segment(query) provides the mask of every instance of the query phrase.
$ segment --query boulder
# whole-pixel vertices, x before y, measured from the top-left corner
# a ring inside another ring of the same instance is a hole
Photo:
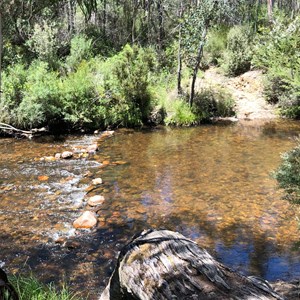
[[[93,206],[95,206],[103,204],[103,203],[105,200],[105,198],[101,195],[97,195],[90,197],[88,200],[88,205]]]
[[[95,213],[94,213],[90,211],[85,211],[80,217],[73,222],[73,224],[74,228],[79,229],[86,229],[94,227],[97,223],[97,219]]]

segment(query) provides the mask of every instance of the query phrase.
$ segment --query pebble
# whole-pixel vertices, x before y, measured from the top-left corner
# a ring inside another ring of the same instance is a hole
[[[73,152],[69,151],[64,151],[61,155],[61,156],[63,159],[67,159],[73,157]]]
[[[95,185],[99,185],[103,183],[102,178],[96,178],[92,180],[92,184]]]
[[[100,195],[96,195],[91,197],[88,199],[88,205],[93,206],[95,206],[103,204],[103,203],[105,200],[106,199],[102,196]]]
[[[79,229],[79,228],[86,229],[94,227],[97,223],[97,219],[96,218],[95,213],[94,213],[90,211],[85,211],[80,217],[73,222],[73,227]]]

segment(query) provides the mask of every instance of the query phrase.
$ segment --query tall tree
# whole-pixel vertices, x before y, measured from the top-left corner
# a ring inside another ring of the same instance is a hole
[[[0,99],[1,101],[1,97],[2,89],[1,91],[2,81],[2,56],[3,42],[2,25],[2,10],[0,10]]]

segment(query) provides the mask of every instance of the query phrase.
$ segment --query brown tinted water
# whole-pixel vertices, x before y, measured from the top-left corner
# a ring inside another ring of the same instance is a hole
[[[30,270],[45,282],[58,282],[67,281],[73,289],[92,299],[102,291],[112,271],[118,250],[137,232],[146,228],[165,228],[178,231],[191,238],[210,251],[216,258],[242,273],[259,275],[271,281],[278,279],[289,280],[300,277],[300,257],[299,244],[300,236],[296,220],[298,210],[282,199],[283,193],[276,188],[276,181],[269,175],[280,164],[280,154],[296,145],[294,138],[300,133],[300,123],[288,121],[256,122],[249,121],[235,124],[176,129],[165,128],[143,131],[120,130],[112,137],[101,143],[99,152],[90,158],[52,161],[42,161],[35,159],[78,146],[92,143],[96,137],[91,136],[71,137],[56,139],[45,138],[34,141],[7,139],[0,139],[0,220],[1,224],[0,241],[0,265],[10,272],[26,272]],[[72,229],[72,221],[82,212],[81,202],[92,179],[101,176],[105,184],[96,190],[91,191],[88,195],[103,194],[106,200],[98,212],[100,221],[97,228],[90,231],[79,232]],[[53,242],[60,236],[68,242],[59,245]],[[104,160],[106,164],[105,169],[100,165]],[[82,175],[90,171],[86,178]]]

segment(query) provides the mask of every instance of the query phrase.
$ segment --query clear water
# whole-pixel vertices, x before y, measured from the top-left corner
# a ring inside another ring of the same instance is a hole
[[[165,228],[181,232],[207,249],[219,260],[242,273],[259,275],[271,281],[278,279],[289,280],[300,277],[300,267],[299,232],[297,222],[298,210],[282,199],[283,194],[276,186],[276,181],[269,175],[280,164],[280,154],[296,145],[294,138],[300,133],[300,123],[288,121],[257,122],[249,121],[234,124],[175,129],[164,128],[144,131],[120,130],[113,137],[99,141],[100,151],[87,158],[53,161],[40,161],[39,158],[65,150],[83,147],[97,140],[96,136],[69,137],[57,140],[47,139],[36,141],[0,139],[0,261],[9,272],[26,272],[30,270],[45,282],[68,282],[73,289],[92,300],[102,291],[113,269],[118,251],[134,234],[146,228]],[[97,210],[99,221],[97,228],[89,231],[77,231],[72,228],[72,221],[85,209],[81,199],[100,193],[105,196],[105,203]],[[105,184],[96,189],[90,189],[91,179],[101,176]],[[53,241],[61,236],[66,243],[57,244]],[[40,175],[49,177],[46,181]],[[104,161],[105,167],[100,166]]]

